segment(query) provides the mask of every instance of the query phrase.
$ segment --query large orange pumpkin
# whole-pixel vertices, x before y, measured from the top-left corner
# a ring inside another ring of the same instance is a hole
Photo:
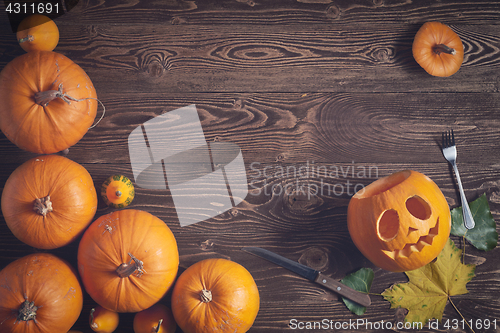
[[[351,198],[348,208],[348,229],[354,243],[364,256],[377,266],[387,270],[397,272],[413,270],[422,267],[437,257],[445,245],[449,237],[451,226],[451,219],[449,207],[445,198],[438,186],[428,177],[418,172],[410,170],[404,170],[379,179],[358,192]]]
[[[0,332],[19,333],[44,333],[67,332],[77,320],[82,310],[83,302],[82,290],[74,270],[64,261],[49,253],[35,253],[19,259],[11,263],[0,272]]]
[[[0,128],[7,138],[22,149],[39,154],[50,154],[62,151],[74,145],[85,135],[95,118],[97,110],[96,91],[90,79],[82,68],[63,55],[48,51],[33,51],[20,56],[8,63],[0,73]]]
[[[169,289],[175,280],[178,268],[179,258],[177,244],[173,234],[166,224],[161,220],[148,212],[137,210],[128,209],[114,212],[100,217],[86,230],[79,245],[78,254],[78,269],[85,288],[88,293],[99,305],[110,310],[118,312],[137,312],[148,308],[159,301]]]
[[[439,22],[427,22],[420,28],[415,37],[412,47],[412,52],[416,61],[425,71],[434,76],[445,77],[450,76],[457,72],[461,66],[464,56],[464,48],[459,36],[449,27]]]
[[[97,195],[92,178],[86,169],[79,164],[65,157],[57,155],[47,155],[30,159],[17,168],[8,178],[2,193],[1,202],[2,213],[9,228],[18,239],[31,246],[43,249],[54,249],[68,244],[77,238],[91,222],[97,210]]]
[[[47,16],[39,14],[35,14],[29,16],[22,20],[18,27],[18,30],[16,36],[21,47],[27,52],[34,51],[52,51],[57,46],[59,39],[59,31],[57,25]]]
[[[220,332],[243,333],[248,331],[253,324],[258,312],[260,304],[259,293],[255,281],[249,272],[241,265],[232,261],[224,259],[205,259],[191,266],[180,275],[174,287],[172,295],[172,309],[175,320],[184,333],[205,333]]]

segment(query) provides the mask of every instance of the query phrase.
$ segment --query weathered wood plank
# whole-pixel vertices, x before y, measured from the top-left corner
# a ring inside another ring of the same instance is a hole
[[[104,87],[116,92],[132,88],[159,94],[195,92],[335,92],[349,91],[380,92],[498,92],[500,86],[498,73],[491,69],[500,67],[500,26],[457,25],[452,27],[462,38],[465,49],[465,58],[461,70],[450,78],[438,78],[430,76],[414,61],[411,50],[412,42],[419,25],[378,26],[376,30],[369,26],[359,25],[346,28],[324,25],[302,25],[276,26],[271,33],[267,26],[225,25],[208,26],[114,25],[104,23],[94,26],[78,25],[74,24],[61,27],[61,42],[55,50],[67,56],[85,69],[97,87]],[[5,49],[0,61],[2,67],[16,56],[23,53],[12,34],[6,34],[0,41],[0,47]],[[103,73],[113,71],[113,80]]]
[[[225,25],[238,23],[251,25],[260,24],[282,25],[291,23],[306,24],[312,23],[357,25],[362,24],[399,23],[420,23],[431,20],[444,21],[450,24],[461,23],[499,25],[500,15],[495,0],[475,1],[473,7],[469,1],[457,0],[445,0],[437,1],[425,0],[416,2],[399,0],[338,0],[334,2],[329,0],[303,0],[257,1],[253,0],[193,1],[188,0],[176,1],[135,1],[103,2],[95,0],[80,0],[72,10],[62,18],[66,23],[78,22],[90,23],[103,22],[115,24],[126,24],[130,21],[140,25],[155,24],[212,24]]]
[[[373,266],[359,253],[350,239],[346,224],[347,206],[356,184],[367,185],[377,178],[402,169],[413,169],[427,174],[438,184],[452,208],[460,204],[455,178],[439,147],[441,132],[454,127],[457,140],[461,175],[469,201],[486,192],[494,218],[500,218],[499,89],[500,13],[497,0],[474,1],[450,0],[430,1],[372,0],[186,1],[112,1],[80,0],[77,8],[56,20],[62,35],[57,49],[87,70],[108,110],[102,122],[82,139],[66,156],[88,168],[97,187],[112,173],[122,173],[133,179],[126,138],[135,127],[161,114],[189,104],[196,104],[207,141],[230,141],[242,148],[250,194],[235,209],[188,227],[180,227],[170,192],[137,188],[137,195],[131,207],[151,212],[166,222],[175,234],[180,250],[180,272],[204,258],[221,257],[241,263],[253,274],[261,294],[261,310],[250,333],[289,331],[292,318],[304,322],[327,322],[340,325],[351,320],[395,323],[404,318],[404,311],[391,309],[379,294],[394,283],[406,283],[405,274],[387,272]],[[336,295],[281,268],[241,251],[242,246],[263,246],[339,279],[363,266],[375,269],[373,304],[362,317],[351,314]],[[420,24],[434,19],[450,25],[461,37],[467,53],[461,70],[450,78],[429,77],[413,60],[410,47]],[[476,276],[467,286],[469,293],[452,299],[466,319],[500,319],[498,249],[485,253],[466,245],[466,262],[477,264]],[[0,191],[13,170],[35,154],[22,152],[0,134]],[[14,238],[0,216],[0,268],[19,257],[37,251]],[[0,68],[24,51],[19,47],[4,16],[0,17]],[[77,241],[63,248],[49,251],[76,265]],[[95,303],[86,295],[83,312],[74,328],[88,333],[88,313]],[[133,314],[121,314],[118,332],[131,333]],[[449,303],[443,319],[462,319]],[[320,331],[381,332],[377,329],[334,329]],[[96,218],[111,211],[100,201]],[[357,173],[372,166],[372,174]],[[170,306],[169,293],[161,302]],[[425,328],[418,332],[444,331]]]
[[[459,163],[479,163],[499,167],[500,146],[491,143],[498,141],[500,124],[496,110],[500,109],[500,98],[498,94],[415,94],[342,93],[266,94],[241,93],[227,94],[152,94],[146,91],[125,91],[121,93],[109,92],[106,87],[102,87],[103,93],[98,95],[106,106],[106,114],[103,120],[86,134],[82,140],[70,149],[70,157],[81,163],[129,163],[128,137],[133,129],[156,116],[190,104],[196,104],[203,130],[207,141],[227,141],[237,144],[242,150],[246,163],[272,163],[277,162],[303,164],[307,162],[320,164],[351,163],[421,163],[445,163],[440,148],[442,131],[454,128],[459,154]],[[32,154],[22,152],[0,134],[2,147],[0,164],[26,161]]]
[[[351,175],[335,177],[311,170],[308,175],[277,175],[271,174],[269,178],[263,175],[256,176],[255,171],[247,170],[248,187],[249,192],[244,201],[234,208],[220,215],[187,227],[180,227],[170,191],[143,189],[136,185],[136,196],[130,208],[145,210],[161,218],[176,233],[199,233],[203,234],[218,233],[222,235],[239,235],[264,237],[268,233],[288,233],[292,232],[300,234],[306,230],[321,233],[333,233],[341,238],[348,238],[346,217],[349,201],[355,190],[360,190],[378,178],[400,170],[411,169],[424,173],[437,183],[452,208],[461,205],[454,175],[446,165],[428,164],[375,164],[377,174],[363,176]],[[500,217],[500,171],[496,168],[488,168],[475,164],[464,164],[460,166],[465,193],[471,202],[485,192],[490,202],[490,207],[495,217]],[[131,170],[118,165],[95,163],[97,164],[83,164],[92,176],[97,189],[111,173],[122,173],[134,180]],[[112,212],[100,199],[96,217]],[[2,187],[9,174],[2,170]],[[268,164],[270,171],[281,166],[278,164]],[[353,166],[348,164],[338,164],[345,170]],[[10,243],[9,232],[5,231],[5,241]]]

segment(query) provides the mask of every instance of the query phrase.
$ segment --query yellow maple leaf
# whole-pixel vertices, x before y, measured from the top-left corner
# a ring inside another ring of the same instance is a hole
[[[429,319],[436,319],[441,320],[447,302],[451,296],[459,295],[468,293],[466,285],[475,275],[475,265],[464,265],[461,261],[461,256],[462,250],[456,248],[453,241],[449,239],[446,245],[435,261],[430,263],[423,267],[412,271],[404,272],[409,279],[408,283],[400,284],[396,284],[385,290],[382,294],[391,304],[391,308],[405,308],[409,311],[405,319],[406,322],[420,322],[423,326]]]

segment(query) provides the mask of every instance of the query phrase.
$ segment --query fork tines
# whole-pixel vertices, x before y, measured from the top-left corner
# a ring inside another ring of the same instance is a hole
[[[455,142],[453,128],[451,131],[445,132],[442,133],[442,138],[443,148],[452,147],[450,146],[455,146]]]

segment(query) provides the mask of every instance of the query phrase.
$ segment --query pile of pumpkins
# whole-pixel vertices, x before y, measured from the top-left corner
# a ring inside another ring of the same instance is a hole
[[[186,333],[205,332],[246,332],[253,324],[259,309],[259,293],[252,275],[242,266],[227,259],[206,259],[191,266],[178,277],[179,255],[175,237],[167,225],[157,217],[145,211],[124,208],[130,204],[135,194],[131,181],[124,176],[113,176],[102,185],[101,194],[105,202],[118,210],[92,221],[96,213],[98,198],[91,175],[83,166],[57,153],[74,145],[84,136],[95,120],[98,100],[92,82],[83,69],[63,55],[52,51],[58,43],[59,33],[54,22],[42,15],[33,15],[22,22],[17,37],[26,53],[12,60],[0,73],[0,128],[7,138],[20,148],[41,155],[22,164],[8,178],[1,196],[1,209],[8,227],[19,240],[38,249],[55,249],[66,245],[81,237],[77,257],[77,272],[66,262],[49,253],[35,253],[12,262],[0,272],[0,332],[68,332],[82,313],[83,294],[78,275],[86,291],[98,305],[90,312],[90,327],[97,332],[112,332],[118,327],[118,312],[135,313],[134,328],[135,333],[174,332],[177,325]],[[351,238],[363,254],[376,265],[390,271],[406,271],[418,268],[432,261],[443,248],[449,236],[451,221],[447,202],[436,184],[426,176],[415,171],[405,170],[377,180],[353,196],[348,206],[348,225]],[[448,27],[438,22],[428,22],[418,31],[413,44],[413,53],[417,62],[432,76],[449,76],[455,73],[463,62],[463,47],[459,37]],[[159,302],[172,287],[171,310]]]
[[[58,43],[59,33],[54,22],[43,15],[33,15],[21,23],[18,39],[27,52],[11,61],[0,73],[0,128],[7,138],[20,148],[40,155],[23,163],[9,177],[2,192],[1,209],[7,225],[15,237],[34,248],[49,250],[65,246],[81,237],[78,249],[76,270],[67,262],[50,253],[42,252],[31,254],[12,262],[0,271],[0,332],[68,332],[82,313],[84,289],[97,304],[89,316],[90,327],[97,332],[112,332],[118,327],[119,313],[135,313],[133,326],[135,333],[174,332],[178,326],[186,333],[222,331],[245,333],[253,324],[260,306],[259,292],[251,274],[241,264],[225,259],[208,259],[195,263],[178,276],[179,256],[176,239],[167,224],[149,212],[127,208],[136,194],[129,178],[117,175],[111,177],[102,185],[101,194],[104,202],[117,210],[93,220],[97,211],[98,197],[92,177],[83,166],[57,153],[69,148],[81,139],[93,123],[97,112],[97,97],[90,78],[79,66],[63,55],[52,51]],[[172,288],[171,309],[159,302]]]

